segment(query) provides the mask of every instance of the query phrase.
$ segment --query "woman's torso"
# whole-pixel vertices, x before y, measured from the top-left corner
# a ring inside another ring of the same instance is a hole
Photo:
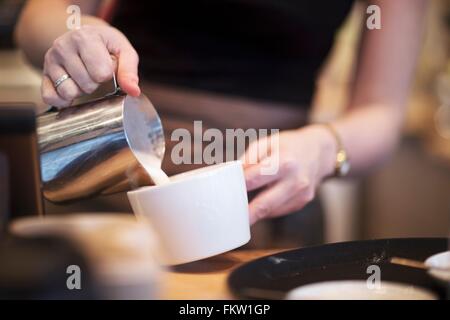
[[[112,23],[126,34],[140,55],[140,68],[141,76],[150,81],[173,86],[178,86],[229,95],[246,97],[259,100],[274,101],[301,106],[309,106],[314,89],[314,81],[320,67],[330,50],[336,30],[342,23],[351,7],[353,0],[337,1],[305,0],[207,0],[169,1],[120,1]]]

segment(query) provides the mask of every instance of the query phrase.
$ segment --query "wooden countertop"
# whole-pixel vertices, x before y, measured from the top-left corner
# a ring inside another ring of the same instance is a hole
[[[286,251],[278,249],[279,250],[237,250],[204,260],[180,266],[177,266],[164,272],[164,281],[162,298],[172,300],[181,300],[186,299],[199,300],[234,299],[229,291],[226,283],[228,275],[236,268],[246,262],[281,251]]]

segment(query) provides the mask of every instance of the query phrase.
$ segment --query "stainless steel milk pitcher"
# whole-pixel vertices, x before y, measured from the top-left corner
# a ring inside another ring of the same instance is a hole
[[[164,135],[160,119],[155,109],[146,96],[134,97],[128,96],[121,92],[114,77],[115,91],[99,99],[90,102],[60,110],[48,112],[38,117],[38,140],[40,155],[41,176],[44,197],[53,202],[62,202],[80,199],[103,194],[109,194],[129,190],[135,187],[151,184],[151,180],[137,160],[136,151],[154,156],[161,163],[165,149]],[[136,146],[142,150],[135,150]]]

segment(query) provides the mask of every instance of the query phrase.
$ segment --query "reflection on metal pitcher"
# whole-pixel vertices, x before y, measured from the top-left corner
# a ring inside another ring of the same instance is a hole
[[[137,98],[124,95],[119,92],[91,102],[61,110],[48,112],[38,118],[38,135],[44,196],[49,200],[55,202],[61,202],[79,199],[102,194],[109,194],[129,190],[135,187],[151,184],[151,180],[140,165],[135,155],[136,151],[144,152],[152,156],[161,163],[164,154],[165,146],[163,131],[160,120],[151,102],[143,95]],[[139,150],[134,150],[135,146],[139,146]]]

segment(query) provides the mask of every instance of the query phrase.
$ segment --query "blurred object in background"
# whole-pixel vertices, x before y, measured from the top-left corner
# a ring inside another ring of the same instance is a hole
[[[8,165],[7,174],[9,178],[4,187],[5,191],[9,189],[9,195],[7,199],[9,203],[7,216],[14,218],[25,216],[34,216],[43,214],[43,205],[41,191],[40,171],[37,144],[35,116],[34,106],[30,105],[16,104],[5,104],[0,103],[0,153],[3,154]],[[7,194],[2,194],[3,198]]]
[[[160,253],[157,240],[149,224],[138,221],[132,214],[103,214],[88,213],[84,214],[77,214],[50,216],[43,218],[26,218],[17,220],[12,223],[10,229],[15,236],[27,237],[52,236],[60,237],[75,244],[86,258],[94,279],[96,292],[101,299],[154,299],[159,297],[161,286],[161,271],[157,262]]]
[[[4,232],[6,231],[8,219],[10,214],[9,201],[10,194],[9,193],[9,184],[10,186],[9,177],[9,166],[8,159],[5,153],[0,150],[0,240],[2,237]]]
[[[0,300],[6,300],[27,299],[34,300],[59,299],[57,300],[90,299],[97,298],[90,275],[90,271],[83,257],[74,245],[60,238],[50,237],[35,237],[26,239],[7,236],[0,244]],[[78,266],[82,272],[81,277],[82,285],[81,290],[69,290],[66,279],[71,275],[67,273],[67,268],[73,265]]]
[[[48,106],[42,101],[40,91],[41,77],[39,72],[32,68],[27,64],[19,51],[10,49],[6,50],[0,50],[0,103],[31,103],[35,105],[37,113],[41,113],[47,110]]]
[[[21,56],[20,52],[15,50],[14,37],[14,28],[21,10],[26,1],[24,0],[0,0],[0,103],[21,103],[26,102],[36,104],[38,114],[48,108],[42,101],[40,92],[41,74],[29,66]]]
[[[432,4],[428,21],[428,27],[426,35],[423,53],[419,64],[417,77],[414,90],[415,92],[415,98],[411,99],[412,108],[409,114],[409,130],[421,137],[426,151],[435,159],[443,165],[450,167],[450,0],[434,0]]]
[[[13,48],[13,33],[16,22],[21,9],[25,2],[25,0],[0,0],[0,49],[9,48]]]
[[[447,69],[443,71],[437,76],[436,83],[436,90],[439,106],[435,111],[434,116],[434,130],[431,131],[428,136],[427,143],[428,149],[431,153],[450,166],[450,58],[449,56]],[[449,34],[450,32],[450,25],[449,27]]]
[[[450,140],[450,60],[449,62],[448,71],[440,74],[437,80],[437,92],[439,100],[441,104],[437,111],[436,109],[435,119],[436,129],[439,136],[447,140]],[[447,148],[448,152],[450,152],[450,148]],[[449,156],[450,159],[450,153]]]

